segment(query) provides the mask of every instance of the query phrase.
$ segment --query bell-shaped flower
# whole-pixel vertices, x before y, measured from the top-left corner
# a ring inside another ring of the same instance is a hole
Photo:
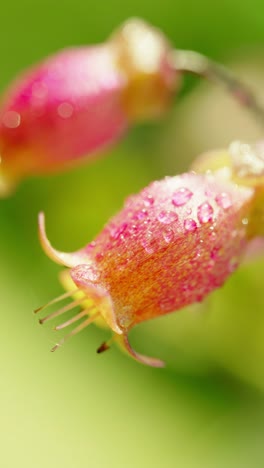
[[[48,256],[56,262],[68,267],[62,276],[62,280],[69,292],[54,301],[73,296],[74,301],[40,320],[42,323],[61,314],[78,305],[83,308],[74,317],[56,328],[60,329],[84,317],[84,321],[52,349],[55,350],[70,336],[76,333],[93,321],[103,324],[110,328],[113,334],[112,340],[116,341],[136,360],[152,366],[163,366],[162,361],[140,355],[131,348],[128,339],[130,329],[141,322],[179,310],[188,305],[201,301],[210,293],[224,284],[238,266],[250,240],[254,237],[251,227],[251,216],[254,211],[255,201],[255,187],[239,185],[222,174],[198,174],[190,172],[181,175],[154,182],[138,194],[127,199],[122,210],[114,216],[95,239],[82,249],[70,254],[57,251],[50,244],[45,234],[44,215],[40,214],[39,225],[41,243]],[[97,350],[100,352],[108,348],[111,342],[106,342]]]
[[[156,117],[167,107],[176,84],[178,75],[169,61],[170,45],[161,33],[142,21],[134,19],[127,22],[103,44],[99,45],[66,49],[46,59],[22,74],[11,84],[2,97],[0,108],[0,195],[8,194],[21,178],[33,175],[59,171],[71,166],[82,158],[90,159],[106,145],[113,143],[121,136],[130,124],[141,119]]]

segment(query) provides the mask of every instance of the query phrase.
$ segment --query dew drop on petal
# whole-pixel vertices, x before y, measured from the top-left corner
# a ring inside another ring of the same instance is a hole
[[[37,99],[45,99],[48,93],[48,88],[46,84],[41,82],[34,82],[32,86],[32,96]]]
[[[195,220],[191,218],[186,218],[184,222],[184,226],[185,230],[189,232],[193,231],[197,229],[197,224]]]
[[[142,246],[148,254],[150,254],[154,253],[155,249],[155,243],[152,232],[148,232],[142,240],[141,243]]]
[[[147,207],[152,206],[154,204],[154,200],[153,196],[149,195],[145,195],[144,199],[143,200],[144,205]]]
[[[209,234],[209,238],[212,240],[214,240],[216,237],[216,233],[214,232],[210,232]]]
[[[175,212],[171,211],[162,211],[158,213],[157,218],[160,223],[165,224],[170,224],[178,220],[178,216]]]
[[[248,221],[249,223],[248,218],[243,218],[242,221],[243,226],[244,225],[248,225]]]
[[[163,229],[162,234],[164,241],[168,244],[173,241],[174,236],[174,232],[172,228],[170,227],[168,227]]]
[[[223,193],[218,194],[215,198],[216,203],[222,208],[226,210],[232,206],[232,201],[230,197],[226,192],[221,192]]]
[[[136,215],[136,218],[139,220],[144,220],[148,215],[148,214],[147,210],[143,209],[139,211],[138,211]]]
[[[62,103],[58,106],[57,111],[58,115],[63,118],[66,119],[71,117],[73,113],[73,106],[69,103],[65,102],[63,103]]]
[[[129,226],[128,229],[129,233],[132,235],[136,235],[139,229],[139,226],[137,224],[133,224]]]
[[[118,240],[121,236],[125,231],[127,227],[127,223],[123,223],[120,227],[119,225],[118,227],[113,229],[110,234],[111,238]]]
[[[83,281],[96,282],[99,278],[99,274],[97,270],[91,265],[80,265],[76,267],[75,268],[75,279],[80,279],[78,280]]]
[[[12,129],[18,128],[21,122],[21,117],[19,113],[15,111],[7,111],[3,116],[2,121],[5,127]]]
[[[185,205],[191,198],[193,195],[193,193],[187,188],[183,187],[174,192],[174,193],[172,197],[172,204],[177,207]]]
[[[205,223],[212,221],[213,217],[213,209],[211,205],[207,202],[205,202],[199,206],[197,210],[197,215],[198,219],[202,224]]]

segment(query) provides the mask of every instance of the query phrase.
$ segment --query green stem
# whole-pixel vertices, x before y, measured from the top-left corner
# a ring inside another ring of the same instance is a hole
[[[201,76],[211,81],[221,84],[239,103],[250,111],[261,125],[263,128],[264,124],[264,108],[248,87],[239,81],[233,73],[229,71],[226,67],[213,61],[201,54],[193,51],[177,50],[173,51],[171,59],[175,69],[177,70],[186,72]]]

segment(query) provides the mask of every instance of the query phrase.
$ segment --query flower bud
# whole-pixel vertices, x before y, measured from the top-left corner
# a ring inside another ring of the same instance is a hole
[[[94,153],[119,139],[130,123],[145,118],[154,118],[165,109],[175,88],[176,74],[169,60],[170,46],[161,33],[140,20],[131,20],[118,30],[105,44],[88,47],[78,47],[64,50],[48,58],[18,77],[3,95],[0,110],[0,194],[8,194],[20,179],[30,175],[41,174],[62,170],[73,165],[78,160],[95,158]]]
[[[135,120],[151,119],[156,117],[163,113],[171,102],[172,94],[178,86],[179,74],[175,69],[171,59],[172,48],[169,42],[162,32],[139,19],[135,18],[128,21],[111,36],[110,42],[115,49],[117,54],[116,56],[118,67],[125,74],[127,82],[127,86],[124,90],[122,100],[130,119]]]
[[[78,303],[86,310],[85,315],[90,317],[84,323],[90,323],[91,319],[100,320],[112,330],[115,338],[131,356],[143,363],[155,366],[163,366],[161,361],[140,355],[131,348],[127,336],[130,329],[141,322],[178,310],[186,306],[203,300],[206,296],[224,283],[238,266],[248,242],[247,225],[242,221],[250,216],[254,190],[250,187],[240,187],[227,180],[223,180],[214,175],[187,173],[182,175],[154,182],[138,194],[127,199],[123,209],[113,217],[96,238],[84,248],[72,254],[61,253],[52,248],[45,234],[44,217],[40,214],[40,239],[45,252],[55,261],[69,268],[62,279],[69,289],[73,290]],[[51,318],[65,311],[63,308],[45,318]],[[99,348],[99,353],[108,347],[109,343]]]

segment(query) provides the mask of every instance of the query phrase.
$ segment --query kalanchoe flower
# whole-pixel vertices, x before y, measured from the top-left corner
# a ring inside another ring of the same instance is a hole
[[[237,267],[254,232],[250,229],[251,223],[251,215],[254,211],[256,191],[254,187],[240,186],[222,174],[198,174],[191,172],[152,183],[138,194],[127,199],[122,210],[112,218],[95,240],[79,251],[69,254],[57,251],[50,244],[45,234],[44,215],[40,215],[39,221],[40,237],[43,248],[49,257],[68,268],[63,274],[63,282],[75,300],[69,305],[65,306],[41,320],[41,323],[60,314],[80,304],[84,309],[74,317],[58,327],[60,329],[86,316],[84,322],[71,332],[66,338],[73,335],[93,321],[102,322],[112,330],[114,339],[135,359],[146,364],[159,367],[163,365],[162,361],[140,355],[130,347],[128,333],[132,327],[142,322],[180,309],[188,305],[201,301],[211,292],[223,285]],[[110,343],[106,342],[99,349],[99,353],[108,348]],[[65,338],[52,349],[54,350],[64,342]]]
[[[116,141],[123,133],[131,122],[156,117],[166,108],[177,83],[178,74],[170,63],[169,59],[170,45],[161,33],[142,21],[134,19],[129,21],[113,34],[105,44],[88,47],[78,47],[64,50],[50,57],[21,75],[6,91],[2,97],[0,109],[0,194],[7,194],[20,179],[33,174],[41,174],[64,169],[84,157],[90,158],[104,146]]]

